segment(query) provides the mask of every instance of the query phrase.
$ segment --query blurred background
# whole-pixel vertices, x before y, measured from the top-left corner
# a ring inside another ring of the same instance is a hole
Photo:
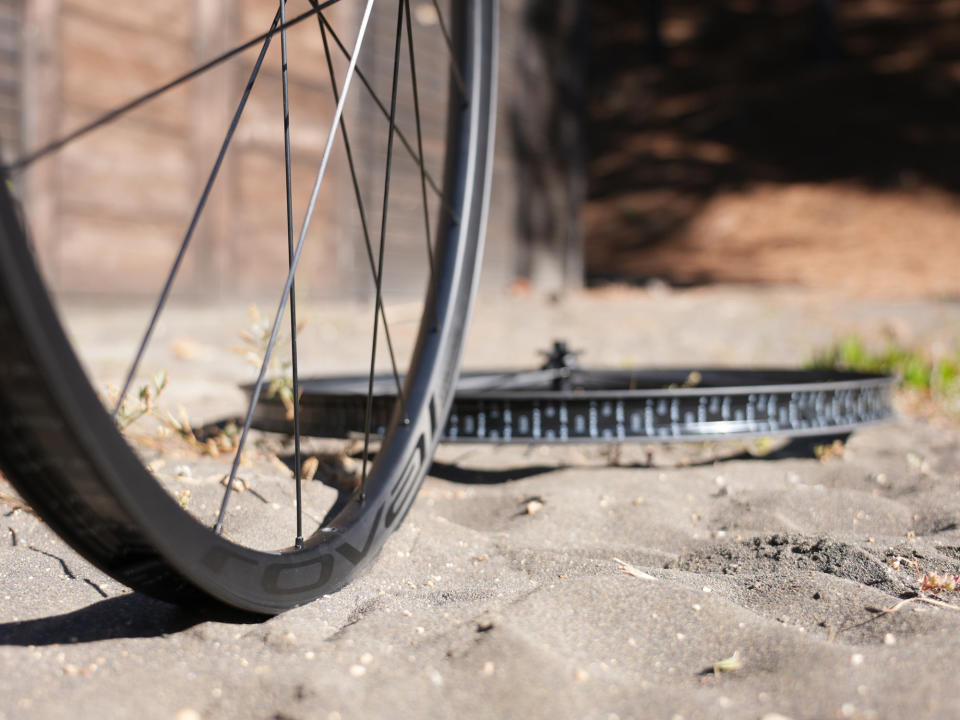
[[[960,152],[960,0],[644,0],[501,0],[500,107],[494,191],[483,280],[486,292],[557,292],[606,283],[696,285],[713,283],[787,284],[893,296],[956,298],[960,276]],[[257,52],[253,50],[99,131],[16,179],[47,280],[63,295],[153,295],[180,240]],[[7,161],[267,28],[277,6],[268,0],[172,0],[162,3],[118,3],[105,0],[1,0],[0,5],[0,132]],[[278,42],[274,45],[206,213],[177,292],[201,299],[274,293],[286,263]],[[321,200],[321,217],[304,260],[302,292],[313,297],[367,299],[373,291],[356,216],[336,212],[349,190],[342,152],[333,158],[331,192]],[[307,22],[290,32],[295,172],[299,220],[333,109],[317,26]],[[417,168],[400,154],[393,244],[396,292],[420,295],[423,269],[407,259],[423,244]],[[389,98],[394,12],[376,12],[361,64],[382,96]],[[372,167],[383,154],[382,116],[359,100],[347,108],[360,164]],[[420,61],[424,82],[445,87],[444,50],[435,32]],[[437,20],[431,2],[413,2],[416,30],[428,37]],[[334,23],[352,29],[360,3],[349,0],[329,11]],[[364,190],[377,229],[379,181],[373,171]],[[444,126],[439,102],[423,119],[435,134]],[[427,146],[428,165],[442,177],[442,149]],[[291,14],[308,8],[291,2]]]

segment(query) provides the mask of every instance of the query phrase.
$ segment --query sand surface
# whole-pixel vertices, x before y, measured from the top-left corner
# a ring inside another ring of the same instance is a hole
[[[557,448],[444,446],[408,519],[367,574],[337,594],[262,623],[230,623],[196,615],[131,592],[87,564],[30,513],[7,501],[0,514],[0,718],[372,718],[385,717],[716,718],[841,718],[960,717],[953,694],[960,611],[915,600],[882,614],[918,592],[917,569],[956,573],[960,564],[960,431],[949,423],[902,414],[896,421],[856,432],[839,455],[817,461],[806,448],[787,448],[759,460],[732,446],[626,447],[619,452],[588,446]],[[481,304],[468,347],[468,366],[535,365],[535,351],[560,336],[590,351],[589,364],[798,364],[832,339],[855,330],[875,340],[893,335],[927,347],[955,345],[960,329],[958,303],[861,301],[788,289],[717,288],[683,292],[620,290],[587,293],[556,302],[534,297],[492,299]],[[211,356],[221,374],[180,392],[192,398],[191,413],[212,418],[233,401],[240,366],[218,361],[213,319],[193,316],[195,325],[167,342],[194,341],[194,353],[171,353],[172,373],[187,377],[187,360]],[[74,335],[95,348],[87,361],[98,371],[110,364],[114,349],[95,315],[79,308],[71,315]],[[938,600],[960,606],[960,599],[945,591]]]

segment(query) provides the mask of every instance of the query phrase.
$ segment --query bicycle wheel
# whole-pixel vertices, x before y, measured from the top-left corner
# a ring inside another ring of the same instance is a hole
[[[441,102],[446,116],[445,134],[433,140],[446,147],[443,183],[429,264],[429,280],[417,337],[399,394],[376,456],[371,456],[359,487],[341,491],[328,508],[304,508],[297,479],[296,526],[276,548],[231,540],[237,471],[247,435],[245,426],[237,439],[231,474],[224,479],[217,518],[195,516],[146,467],[122,434],[81,367],[42,280],[15,201],[4,188],[0,197],[0,464],[1,469],[37,512],[81,554],[126,585],[162,599],[273,614],[339,589],[370,563],[408,512],[426,472],[453,396],[464,335],[479,269],[491,169],[495,96],[496,0],[458,0],[445,7],[436,2],[433,27],[449,50],[449,70],[444,72]],[[409,0],[378,5],[396,23],[391,100],[376,100],[387,121],[383,214],[385,219],[394,136],[419,165],[426,209],[427,182],[417,94],[414,33]],[[268,31],[243,47],[261,45],[260,63],[271,36],[284,37],[284,86],[287,80],[286,29],[306,19],[319,28],[326,49],[338,44],[349,62],[340,92],[329,64],[336,109],[314,189],[311,212],[336,133],[347,133],[341,110],[360,80],[372,92],[357,61],[374,0],[358,3],[364,12],[354,32],[357,42],[351,57],[322,11],[336,2],[310,2],[310,10],[288,18],[283,2]],[[404,139],[396,113],[400,56],[409,54],[418,139]],[[288,228],[290,268],[258,379],[261,387],[293,283],[310,216],[309,211],[296,245]],[[382,296],[384,240],[389,233],[383,219],[378,251],[367,248],[376,293],[370,371],[372,378],[380,318],[387,332]],[[65,143],[55,144],[9,168],[11,173]],[[301,538],[304,513],[321,519]],[[275,516],[254,513],[252,521],[272,526]],[[138,354],[126,379],[127,390],[137,371]],[[153,320],[162,313],[166,297],[160,294]],[[256,396],[245,415],[249,427]],[[98,126],[91,122],[78,136]],[[151,334],[147,329],[140,355]],[[180,255],[189,244],[189,230]]]
[[[441,437],[443,442],[540,444],[707,441],[754,437],[831,437],[849,433],[859,427],[891,418],[894,378],[882,375],[826,370],[808,371],[776,369],[589,369],[566,366],[527,371],[465,372],[459,380],[455,398]],[[363,431],[365,399],[363,377],[328,377],[303,380],[301,432],[326,437],[349,437]],[[389,378],[380,376],[374,386],[373,423],[378,432],[385,432],[394,395]],[[256,427],[277,432],[290,432],[290,424],[276,401],[259,404],[254,420]]]

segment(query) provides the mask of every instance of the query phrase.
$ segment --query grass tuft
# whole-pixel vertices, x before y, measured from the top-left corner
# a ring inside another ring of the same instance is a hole
[[[878,350],[870,346],[860,337],[851,335],[816,353],[806,367],[813,369],[833,369],[894,375],[899,378],[900,388],[932,401],[938,409],[956,417],[960,417],[960,347],[951,352],[936,354],[927,349],[910,347],[893,342]]]

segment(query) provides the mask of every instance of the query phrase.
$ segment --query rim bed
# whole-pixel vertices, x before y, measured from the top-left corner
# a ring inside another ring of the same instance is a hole
[[[124,441],[87,382],[58,323],[19,226],[17,211],[6,193],[0,203],[5,241],[0,244],[0,332],[7,341],[0,355],[0,462],[11,480],[54,528],[90,559],[128,585],[168,599],[197,600],[207,594],[228,605],[258,612],[277,612],[342,586],[375,557],[380,546],[408,511],[437,441],[436,425],[449,406],[475,283],[485,219],[494,102],[495,6],[491,1],[455,2],[448,22],[454,37],[446,168],[432,279],[409,376],[404,386],[405,418],[398,408],[393,414],[393,426],[360,492],[340,497],[328,513],[328,519],[313,536],[282,551],[257,551],[236,545],[193,520],[150,476]],[[405,12],[408,38],[412,38],[408,1],[397,2],[397,30],[388,150],[393,137],[398,63]],[[306,221],[296,250],[290,247],[291,269],[272,331],[275,339],[306,231]],[[379,299],[384,247],[381,236],[375,315],[383,311]],[[43,434],[53,424],[65,426],[62,434]],[[348,95],[345,82],[338,109]],[[389,192],[389,158],[384,205]],[[348,78],[360,51],[354,51]],[[229,481],[223,495],[227,499],[233,486]],[[269,360],[267,356],[261,369],[261,382]]]

